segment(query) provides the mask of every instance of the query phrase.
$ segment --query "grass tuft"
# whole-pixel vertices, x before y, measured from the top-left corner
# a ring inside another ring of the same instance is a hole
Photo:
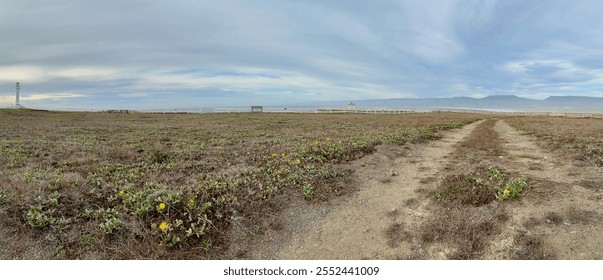
[[[524,193],[530,186],[526,178],[522,177],[510,178],[510,176],[502,171],[498,168],[490,168],[486,170],[482,168],[481,170],[467,175],[453,175],[445,177],[435,194],[436,201],[450,201],[465,205],[479,206],[484,205],[496,200],[503,201],[509,199],[517,199],[522,197]]]

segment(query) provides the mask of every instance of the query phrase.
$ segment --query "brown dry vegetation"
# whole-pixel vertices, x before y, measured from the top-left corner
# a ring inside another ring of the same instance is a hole
[[[603,121],[600,119],[580,119],[545,117],[517,117],[507,119],[506,122],[522,132],[536,137],[542,141],[543,146],[548,148],[565,154],[572,159],[596,164],[603,167]]]
[[[453,154],[454,158],[461,162],[484,165],[482,161],[486,160],[491,161],[496,161],[496,157],[501,156],[505,154],[504,149],[496,131],[494,131],[493,126],[497,119],[488,119],[475,128],[475,130],[462,142],[458,146]]]
[[[346,180],[351,171],[343,169],[340,164],[373,152],[376,145],[414,143],[438,138],[438,131],[459,127],[474,120],[475,116],[458,114],[380,115],[308,115],[260,114],[170,115],[44,112],[24,110],[0,110],[0,258],[7,259],[91,258],[95,259],[218,258],[231,257],[224,254],[230,244],[229,237],[233,224],[242,228],[249,240],[267,230],[279,230],[278,213],[294,197],[302,197],[311,203],[319,203],[350,191]]]

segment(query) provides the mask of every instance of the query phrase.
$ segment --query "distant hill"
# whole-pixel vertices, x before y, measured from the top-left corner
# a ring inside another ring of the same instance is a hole
[[[560,111],[583,112],[603,112],[603,98],[572,96],[556,96],[541,100],[525,98],[512,95],[495,95],[482,98],[461,97],[443,98],[405,98],[362,100],[353,100],[358,108],[388,108],[411,109],[468,109],[485,110],[508,111]],[[318,106],[329,107],[346,107],[349,101],[335,101],[331,102],[321,102]]]
[[[405,109],[409,110],[418,109],[462,109],[496,111],[519,112],[566,112],[589,113],[603,113],[603,98],[574,96],[557,96],[549,97],[543,100],[532,99],[510,95],[494,95],[481,98],[463,97],[439,98],[403,98],[360,100],[352,100],[357,108],[394,109]],[[305,110],[314,110],[320,108],[347,108],[350,100],[343,100],[339,101],[332,101],[301,104],[291,104],[279,106],[264,106],[264,112],[283,112]],[[196,107],[144,110],[148,112],[175,112],[246,112],[250,110],[250,106],[240,106],[236,107]]]

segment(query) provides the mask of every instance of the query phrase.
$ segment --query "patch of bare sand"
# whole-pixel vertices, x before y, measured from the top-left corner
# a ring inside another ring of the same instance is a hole
[[[422,192],[435,188],[441,176],[440,172],[448,162],[447,156],[454,150],[453,146],[464,138],[477,126],[478,122],[459,129],[444,132],[442,139],[424,144],[397,146],[380,146],[374,154],[362,158],[349,164],[349,168],[356,171],[354,175],[358,190],[355,194],[321,205],[310,205],[303,203],[293,203],[291,207],[282,212],[282,229],[266,234],[258,244],[254,245],[249,256],[254,259],[385,259],[412,258],[413,248],[418,243],[405,231],[414,231],[430,213],[429,202],[423,198]],[[444,258],[445,252],[440,256],[430,256],[434,258]]]
[[[489,250],[483,257],[487,259],[506,259],[516,257],[518,252],[525,249],[517,244],[518,235],[523,235],[534,240],[543,240],[542,248],[552,257],[558,259],[603,259],[603,206],[601,187],[603,183],[603,173],[601,168],[593,166],[577,166],[576,163],[539,148],[531,137],[521,134],[503,121],[498,121],[494,127],[504,142],[508,155],[501,158],[501,163],[507,170],[530,178],[534,183],[532,189],[519,201],[511,201],[508,208],[510,219],[502,233],[492,240]]]

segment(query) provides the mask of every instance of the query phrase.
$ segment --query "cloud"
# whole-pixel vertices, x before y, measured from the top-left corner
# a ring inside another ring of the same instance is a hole
[[[85,97],[85,94],[69,93],[33,93],[35,94],[21,95],[20,98],[20,102],[22,105],[24,100],[25,102],[30,101],[35,101],[33,102],[39,101],[52,100],[57,101],[55,100],[69,99]],[[0,104],[11,105],[15,104],[15,95],[10,96],[8,95],[0,95]]]
[[[118,94],[119,97],[128,98],[133,98],[146,97],[150,96],[150,93],[144,92],[135,92],[131,93],[124,93]]]
[[[49,99],[52,100],[67,99],[83,97],[84,96],[83,94],[71,93],[46,93],[42,94],[32,94],[19,98],[22,100],[33,100],[31,101],[45,100]]]
[[[12,66],[0,67],[0,82],[11,83],[15,83],[19,81],[24,82],[31,82],[33,83],[47,81],[46,73],[43,69],[39,67],[23,65],[24,66]]]
[[[506,71],[517,77],[519,81],[526,81],[532,83],[550,84],[569,83],[591,83],[603,80],[603,69],[592,68],[584,65],[579,65],[573,62],[565,60],[522,60],[520,61],[512,61],[506,63],[500,68]]]
[[[543,72],[547,72],[556,74],[562,72],[567,73],[571,73],[581,71],[572,62],[564,60],[521,60],[519,61],[514,61],[508,62],[503,65],[503,69],[510,72],[514,74],[524,74],[536,72],[542,73]]]
[[[18,65],[14,66],[0,67],[0,82],[9,82],[18,81],[24,83],[41,83],[56,79],[90,80],[113,80],[118,78],[121,71],[116,69],[112,69],[107,67],[51,67],[28,65]]]
[[[308,102],[326,100],[353,100],[400,97],[439,97],[469,95],[518,94],[528,97],[549,94],[603,95],[596,85],[603,82],[603,37],[597,35],[603,24],[597,12],[603,5],[598,1],[532,1],[440,0],[427,2],[386,0],[376,3],[364,1],[288,1],[272,0],[178,1],[143,3],[136,1],[66,1],[5,0],[0,8],[0,37],[5,39],[0,41],[0,93],[9,97],[17,81],[23,83],[23,96],[65,93],[64,97],[40,99],[43,106],[98,106],[173,106],[198,102],[204,106],[227,104],[255,104],[261,96],[261,102]]]
[[[15,103],[15,96],[10,96],[0,95],[0,104],[7,105],[14,105]]]

